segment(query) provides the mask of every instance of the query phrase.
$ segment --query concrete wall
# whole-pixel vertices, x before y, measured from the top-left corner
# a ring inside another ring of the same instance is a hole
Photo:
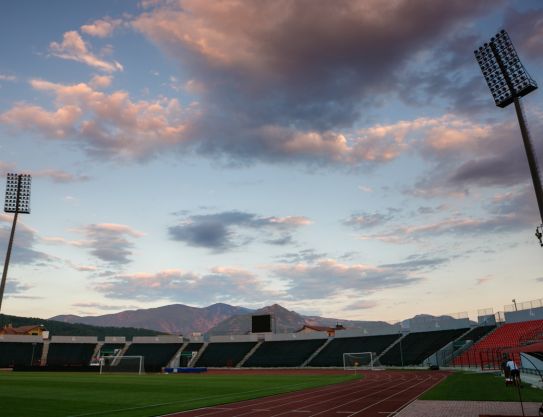
[[[539,320],[543,320],[543,307],[539,307],[537,308],[529,309],[517,311],[505,312],[504,314],[506,323],[514,323],[526,321]]]
[[[373,330],[357,329],[348,329],[341,331],[336,332],[335,338],[340,338],[352,337],[373,336],[395,334],[401,330],[399,325],[389,329],[382,329],[378,330],[378,329]]]
[[[402,322],[402,328],[411,332],[420,332],[444,330],[449,330],[463,328],[470,328],[471,324],[468,318],[456,319],[444,316],[445,317],[435,317],[424,319],[425,318],[412,319]]]
[[[126,337],[122,336],[106,336],[104,340],[104,343],[126,343]]]
[[[484,325],[488,326],[492,325],[496,325],[496,318],[494,314],[492,312],[492,314],[480,316],[478,316],[478,324],[480,325]]]
[[[327,332],[316,332],[314,333],[284,333],[280,334],[268,333],[265,334],[265,341],[285,341],[300,340],[323,339],[329,338]]]
[[[133,337],[132,342],[135,343],[183,343],[183,336],[167,335],[162,335],[160,336],[137,336]]]
[[[51,339],[51,343],[94,343],[94,344],[98,343],[97,337],[95,336],[52,336]]]
[[[40,336],[20,335],[19,335],[0,335],[0,342],[19,342],[38,343],[42,343],[44,339]]]
[[[250,334],[248,335],[233,335],[225,336],[227,335],[214,336],[210,336],[209,341],[212,343],[236,342],[255,342],[259,340],[259,334]]]

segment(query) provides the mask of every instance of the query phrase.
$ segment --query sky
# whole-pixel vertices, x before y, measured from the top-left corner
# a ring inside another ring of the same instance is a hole
[[[47,318],[59,314],[97,315],[178,303],[199,307],[221,302],[255,309],[276,303],[300,313],[355,320],[401,320],[420,313],[476,316],[483,309],[499,312],[512,303],[543,298],[543,251],[533,233],[541,222],[514,107],[496,107],[472,52],[503,28],[507,30],[527,71],[536,82],[543,83],[543,5],[540,1],[326,0],[148,0],[136,1],[96,0],[91,2],[22,0],[0,3],[0,175],[11,172],[32,174],[31,214],[20,214],[2,309],[4,314]],[[538,159],[543,160],[543,94],[538,89],[521,99]],[[5,255],[13,215],[0,213],[0,257]]]

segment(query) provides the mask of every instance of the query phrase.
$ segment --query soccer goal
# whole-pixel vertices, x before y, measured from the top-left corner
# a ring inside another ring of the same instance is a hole
[[[116,372],[144,374],[144,356],[104,356],[100,358],[100,374],[107,373],[118,373]]]
[[[375,361],[377,355],[373,352],[356,352],[354,353],[343,353],[343,362],[344,370],[370,369],[380,365]]]

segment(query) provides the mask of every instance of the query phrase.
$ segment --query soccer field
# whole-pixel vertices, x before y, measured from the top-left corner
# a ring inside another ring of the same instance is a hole
[[[355,375],[334,375],[330,374],[316,375],[301,374],[297,375],[244,375],[183,374],[119,375],[103,375],[84,373],[27,373],[8,372],[0,374],[0,401],[6,417],[77,417],[90,416],[141,417],[154,416],[206,406],[238,401],[314,387],[337,383],[353,379]]]

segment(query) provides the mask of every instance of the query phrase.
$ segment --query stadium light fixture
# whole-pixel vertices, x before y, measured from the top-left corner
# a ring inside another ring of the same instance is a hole
[[[0,287],[0,312],[6,283],[7,275],[14,237],[18,215],[19,213],[28,214],[30,213],[30,201],[31,179],[31,175],[7,173],[7,179],[4,212],[9,213],[14,213],[13,221],[5,260]]]
[[[475,56],[495,102],[498,107],[505,108],[510,104],[514,103],[528,161],[542,223],[536,230],[536,235],[543,247],[542,238],[537,234],[543,232],[543,192],[538,164],[520,102],[520,98],[538,88],[536,83],[530,76],[523,66],[517,54],[509,36],[505,30],[501,30],[485,44],[474,51]]]

